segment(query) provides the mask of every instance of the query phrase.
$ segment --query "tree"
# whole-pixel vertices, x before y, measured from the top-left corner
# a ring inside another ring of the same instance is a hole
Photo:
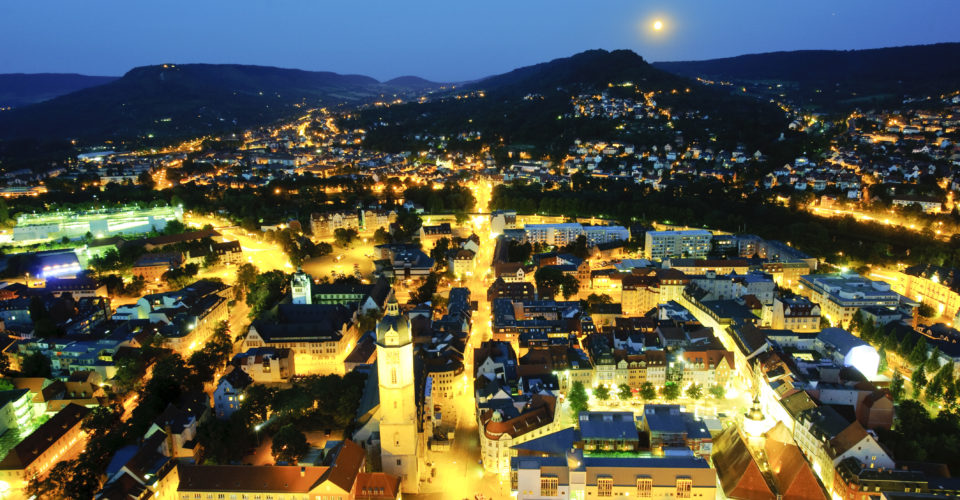
[[[440,281],[440,275],[435,272],[431,272],[416,291],[411,296],[411,300],[413,303],[420,304],[430,301],[436,292]]]
[[[579,235],[576,240],[561,248],[561,251],[567,252],[580,259],[585,259],[589,257],[589,250],[586,237],[583,235]]]
[[[593,390],[593,395],[600,401],[605,401],[609,400],[610,396],[610,390],[605,386],[602,385]]]
[[[250,287],[246,297],[246,302],[250,309],[250,317],[254,318],[262,312],[271,308],[281,299],[288,282],[288,278],[286,274],[278,270],[272,270],[258,275],[252,286]]]
[[[902,376],[899,371],[895,371],[893,376],[891,380],[890,390],[892,398],[896,402],[900,402],[905,395],[904,386],[904,380]]]
[[[863,314],[859,308],[852,317],[850,321],[849,326],[850,331],[855,332],[860,334],[861,338],[865,338],[864,337],[862,330],[864,323]]]
[[[21,372],[24,377],[38,377],[49,378],[51,375],[51,362],[49,358],[41,352],[38,351],[24,358],[21,364]]]
[[[915,366],[926,363],[928,350],[926,340],[921,338],[917,342],[913,347],[908,356],[908,361]]]
[[[703,396],[703,387],[699,384],[694,383],[689,386],[686,391],[686,394],[690,399],[697,400],[701,399]]]
[[[633,398],[633,394],[632,390],[629,385],[625,384],[621,384],[619,387],[619,391],[618,396],[620,400],[625,401],[631,400]]]
[[[898,344],[897,349],[898,354],[907,359],[908,359],[915,345],[911,335],[905,334]]]
[[[640,395],[643,400],[648,401],[656,399],[657,395],[656,390],[654,386],[651,382],[644,382],[641,386],[640,391]]]
[[[860,335],[862,339],[869,342],[875,340],[878,335],[879,331],[876,327],[873,321],[868,319],[864,322],[860,328]]]
[[[882,346],[878,351],[879,360],[878,369],[878,373],[884,373],[888,368],[888,364],[887,360],[886,351]]]
[[[163,234],[167,235],[171,235],[178,234],[185,232],[187,228],[180,220],[174,219],[167,222],[163,230]]]
[[[915,399],[919,398],[922,390],[927,383],[924,366],[920,364],[919,368],[914,371],[912,375],[911,380],[913,387],[913,396]]]
[[[564,282],[564,273],[555,267],[542,267],[536,271],[534,277],[537,287],[538,296],[543,299],[551,299],[556,295],[560,287]]]
[[[334,240],[336,245],[346,248],[350,246],[359,236],[359,234],[357,230],[353,228],[338,228],[334,230]]]
[[[929,354],[925,363],[925,367],[928,372],[934,372],[940,369],[940,360],[941,352],[938,347],[935,346]]]
[[[576,415],[589,409],[588,396],[582,382],[576,380],[571,386],[567,399],[570,405],[571,411]]]
[[[710,387],[709,391],[712,396],[717,399],[722,399],[725,397],[726,391],[723,386],[717,384]]]
[[[446,261],[446,255],[450,248],[450,239],[443,237],[436,241],[434,246],[430,251],[429,256],[434,259],[436,268],[441,269],[439,268],[445,267]]]
[[[921,302],[920,306],[918,308],[918,314],[923,317],[929,319],[937,317],[937,311],[930,305],[925,302]]]
[[[562,294],[565,300],[569,299],[572,296],[576,295],[579,291],[579,281],[573,275],[565,274],[564,275],[561,281],[561,286]]]
[[[612,303],[612,299],[609,295],[605,294],[599,294],[591,293],[586,300],[586,309],[591,309],[593,305],[600,304],[608,304]]]
[[[681,390],[680,386],[675,383],[669,382],[662,388],[662,394],[665,399],[669,401],[675,400],[679,397]]]
[[[384,227],[380,227],[374,232],[373,239],[374,244],[378,245],[390,243],[392,241],[392,237],[389,232]]]
[[[304,434],[292,424],[288,424],[284,426],[274,435],[271,450],[275,461],[280,462],[285,462],[289,464],[295,464],[309,452],[310,446]]]
[[[237,267],[235,287],[235,299],[240,300],[246,297],[248,292],[257,279],[258,273],[257,267],[250,263],[244,263]]]
[[[123,288],[123,295],[130,297],[136,297],[141,295],[143,291],[146,287],[146,279],[142,275],[138,275],[133,277],[130,283],[126,284]]]

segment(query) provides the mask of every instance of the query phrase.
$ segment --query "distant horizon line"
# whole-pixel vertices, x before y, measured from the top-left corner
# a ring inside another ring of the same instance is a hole
[[[62,76],[76,76],[98,78],[113,78],[120,79],[130,72],[138,68],[168,65],[202,65],[225,66],[242,66],[271,68],[309,72],[319,72],[332,73],[341,76],[354,76],[370,78],[382,83],[403,78],[417,78],[432,83],[446,85],[461,84],[473,82],[521,68],[568,57],[592,50],[604,50],[609,52],[617,50],[628,50],[642,57],[644,56],[632,48],[620,48],[616,49],[584,49],[568,55],[516,66],[496,73],[491,73],[480,77],[456,80],[439,81],[412,74],[406,74],[381,80],[368,74],[352,72],[341,72],[325,69],[307,69],[299,67],[278,66],[274,65],[236,62],[190,62],[186,63],[166,62],[138,65],[129,68],[123,74],[111,75],[48,71],[36,72],[18,72],[0,73],[0,76],[13,76],[17,75],[28,76],[53,75]],[[895,45],[857,49],[803,49],[775,50],[760,52],[751,52],[725,56],[702,59],[682,59],[663,61],[651,61],[643,57],[648,64],[699,62],[710,61],[757,55],[804,52],[856,52],[911,47],[919,47],[941,45],[960,44],[959,40],[929,43],[902,45]]]

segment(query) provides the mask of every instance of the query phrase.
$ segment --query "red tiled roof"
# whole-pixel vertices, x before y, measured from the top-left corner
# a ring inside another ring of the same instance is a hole
[[[396,499],[400,490],[400,478],[396,476],[391,475],[381,472],[370,473],[366,472],[361,472],[357,477],[356,483],[355,498],[358,500]]]
[[[57,413],[14,447],[0,463],[0,470],[14,470],[26,468],[32,463],[45,451],[81,422],[90,411],[88,408],[75,404],[69,404]]]

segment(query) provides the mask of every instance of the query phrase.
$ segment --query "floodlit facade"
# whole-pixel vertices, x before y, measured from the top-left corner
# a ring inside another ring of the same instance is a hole
[[[134,207],[112,210],[103,209],[84,212],[76,212],[70,211],[39,214],[21,214],[18,218],[13,234],[13,239],[18,242],[33,241],[44,241],[61,238],[65,236],[71,239],[78,239],[84,237],[88,231],[97,239],[122,234],[138,234],[164,230],[169,221],[183,219],[183,207],[167,207],[141,208]]]
[[[705,259],[711,248],[712,232],[705,230],[683,230],[681,231],[648,231],[645,235],[644,258],[658,260],[673,258],[686,258]]]
[[[392,294],[386,305],[386,313],[377,326],[377,365],[379,379],[380,415],[379,427],[380,431],[381,461],[384,472],[401,478],[401,491],[415,493],[419,490],[420,463],[423,451],[419,449],[418,420],[418,410],[416,404],[413,358],[413,343],[410,320],[400,314],[399,304]]]
[[[832,324],[843,327],[848,326],[855,313],[862,307],[876,306],[890,308],[899,307],[901,295],[891,290],[890,284],[879,281],[870,280],[858,275],[829,274],[827,275],[806,275],[801,278],[798,285],[799,293],[820,306],[821,314],[829,320]]]

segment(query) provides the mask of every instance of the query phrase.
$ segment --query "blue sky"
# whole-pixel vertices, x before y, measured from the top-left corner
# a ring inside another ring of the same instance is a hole
[[[955,41],[960,41],[956,20],[960,18],[960,0],[808,0],[799,2],[783,0],[552,0],[472,1],[394,0],[151,0],[8,0],[0,3],[0,72],[70,72],[117,76],[136,66],[169,62],[239,63],[365,74],[382,80],[410,73],[440,82],[472,79],[594,48],[633,50],[651,61],[702,59],[779,50],[812,49],[851,49]],[[655,19],[662,19],[665,29],[656,33],[650,28]]]

